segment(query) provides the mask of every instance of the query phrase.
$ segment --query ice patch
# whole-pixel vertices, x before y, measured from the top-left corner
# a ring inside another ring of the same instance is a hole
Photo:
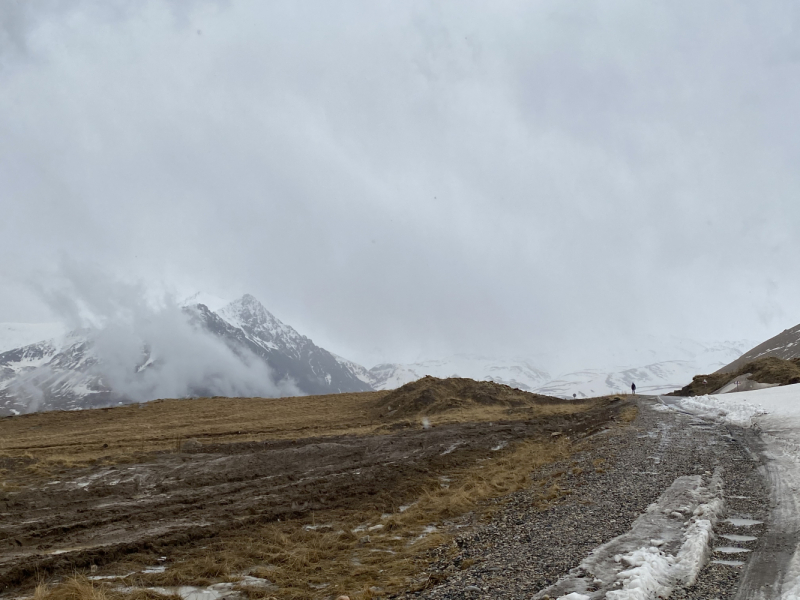
[[[756,541],[758,538],[754,536],[743,535],[733,534],[722,534],[720,537],[724,538],[730,541],[737,542],[743,542]]]
[[[705,487],[701,475],[679,477],[634,523],[630,531],[597,548],[571,573],[534,596],[534,600],[540,600],[546,597],[565,598],[574,593],[591,599],[624,600],[644,600],[668,596],[675,585],[692,585],[709,555],[714,525],[723,509],[721,469],[718,468]]]
[[[761,521],[744,518],[732,517],[724,520],[728,523],[736,527],[749,527],[762,524],[764,523]]]
[[[449,447],[440,454],[442,455],[446,455],[453,452],[455,450],[460,446],[462,445],[462,442],[455,442]]]
[[[718,547],[714,548],[714,552],[719,552],[727,554],[746,553],[751,551],[748,549],[743,548],[728,546],[723,547]]]
[[[148,567],[142,570],[142,573],[147,574],[153,574],[164,573],[166,569],[166,565],[158,565],[156,566]]]

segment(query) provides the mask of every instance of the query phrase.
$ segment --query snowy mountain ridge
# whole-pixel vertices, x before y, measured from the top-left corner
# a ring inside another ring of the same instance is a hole
[[[463,354],[409,363],[384,363],[368,368],[323,349],[272,314],[249,293],[231,302],[205,294],[194,294],[175,313],[183,316],[181,323],[163,323],[146,332],[126,333],[123,326],[106,330],[85,329],[66,333],[51,324],[0,328],[0,344],[52,332],[60,335],[0,352],[0,415],[38,410],[84,408],[165,397],[209,395],[250,395],[255,396],[313,394],[394,389],[429,374],[440,378],[463,377],[494,382],[537,393],[563,397],[587,397],[626,392],[634,381],[640,393],[663,393],[680,388],[700,373],[711,373],[734,361],[754,345],[748,341],[700,342],[675,337],[663,339],[645,335],[613,352],[604,353],[605,367],[564,372],[554,378],[547,367],[525,358],[502,358]],[[548,357],[540,357],[540,363],[548,363]],[[157,338],[164,328],[169,332]],[[201,359],[193,358],[201,350]],[[572,362],[581,360],[570,355]]]
[[[523,359],[502,359],[463,355],[457,355],[438,360],[421,361],[410,364],[384,364],[376,366],[360,376],[376,389],[392,389],[426,375],[441,377],[457,376],[500,383],[527,391],[560,397],[593,397],[629,391],[631,383],[636,383],[638,392],[649,394],[667,393],[686,385],[696,374],[713,372],[738,357],[754,343],[747,341],[727,341],[701,342],[679,338],[659,339],[653,336],[647,336],[629,348],[607,355],[606,367],[568,371],[552,378],[546,369],[538,367]],[[648,358],[653,362],[643,364],[635,362],[637,356]],[[646,344],[647,351],[637,348]]]
[[[376,390],[394,389],[408,383],[429,375],[441,378],[454,377],[467,377],[478,380],[492,381],[527,391],[533,391],[536,387],[549,381],[550,377],[548,373],[522,358],[503,359],[474,355],[460,354],[440,359],[427,360],[408,364],[400,364],[386,363],[377,365],[362,374],[363,380],[368,382]]]
[[[731,372],[735,371],[747,363],[762,357],[772,356],[786,360],[800,356],[800,325],[796,325],[759,344],[743,353],[742,355],[719,369],[719,372]]]
[[[166,397],[213,395],[264,396],[368,391],[372,388],[339,362],[333,355],[276,318],[251,295],[245,295],[214,312],[202,303],[186,305],[175,313],[179,320],[163,315],[164,322],[145,332],[127,331],[123,325],[115,324],[104,330],[88,329],[73,331],[51,339],[0,352],[0,415],[46,410],[87,408]]]

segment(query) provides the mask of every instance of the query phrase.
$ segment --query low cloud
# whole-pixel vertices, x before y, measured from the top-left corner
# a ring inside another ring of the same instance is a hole
[[[99,377],[103,386],[130,401],[146,401],[158,398],[190,397],[194,396],[273,397],[296,395],[300,393],[292,381],[276,381],[267,364],[261,359],[245,349],[229,347],[223,340],[204,330],[190,324],[189,316],[171,293],[150,291],[141,284],[121,281],[96,268],[65,262],[56,277],[48,277],[48,284],[35,286],[40,296],[70,328],[84,330],[96,362],[89,370]]]

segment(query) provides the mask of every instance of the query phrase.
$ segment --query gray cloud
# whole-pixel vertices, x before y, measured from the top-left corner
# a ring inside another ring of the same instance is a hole
[[[0,321],[46,319],[51,311],[27,291],[24,282],[65,255],[162,287],[234,296],[249,290],[284,320],[327,348],[367,364],[463,351],[590,358],[627,343],[632,334],[672,334],[709,339],[762,338],[797,322],[795,260],[799,242],[800,86],[799,9],[789,1],[639,4],[623,2],[552,2],[311,2],[145,3],[55,2],[21,10],[22,2],[1,7],[4,38],[18,50],[4,53],[0,70],[1,282]]]

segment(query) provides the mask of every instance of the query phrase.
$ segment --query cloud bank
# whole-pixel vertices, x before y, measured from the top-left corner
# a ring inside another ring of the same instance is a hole
[[[147,290],[142,283],[128,283],[115,278],[100,270],[65,262],[57,275],[48,277],[46,286],[39,286],[40,295],[57,315],[89,341],[91,355],[97,360],[89,372],[99,376],[104,386],[128,401],[145,401],[154,399],[198,396],[263,397],[291,396],[300,393],[291,381],[275,381],[266,363],[243,348],[232,348],[219,338],[191,324],[187,313],[170,294],[157,294]],[[32,382],[23,382],[29,388]]]
[[[462,352],[514,355],[561,354],[581,369],[613,347],[629,346],[631,334],[673,335],[704,339],[762,339],[798,322],[800,215],[800,7],[790,0],[645,3],[622,0],[580,2],[360,1],[103,2],[76,0],[65,2],[2,2],[2,49],[0,53],[0,255],[0,321],[50,320],[50,309],[21,284],[31,271],[55,264],[64,253],[150,285],[167,282],[188,294],[200,289],[231,298],[249,290],[277,315],[328,349],[368,365]]]

